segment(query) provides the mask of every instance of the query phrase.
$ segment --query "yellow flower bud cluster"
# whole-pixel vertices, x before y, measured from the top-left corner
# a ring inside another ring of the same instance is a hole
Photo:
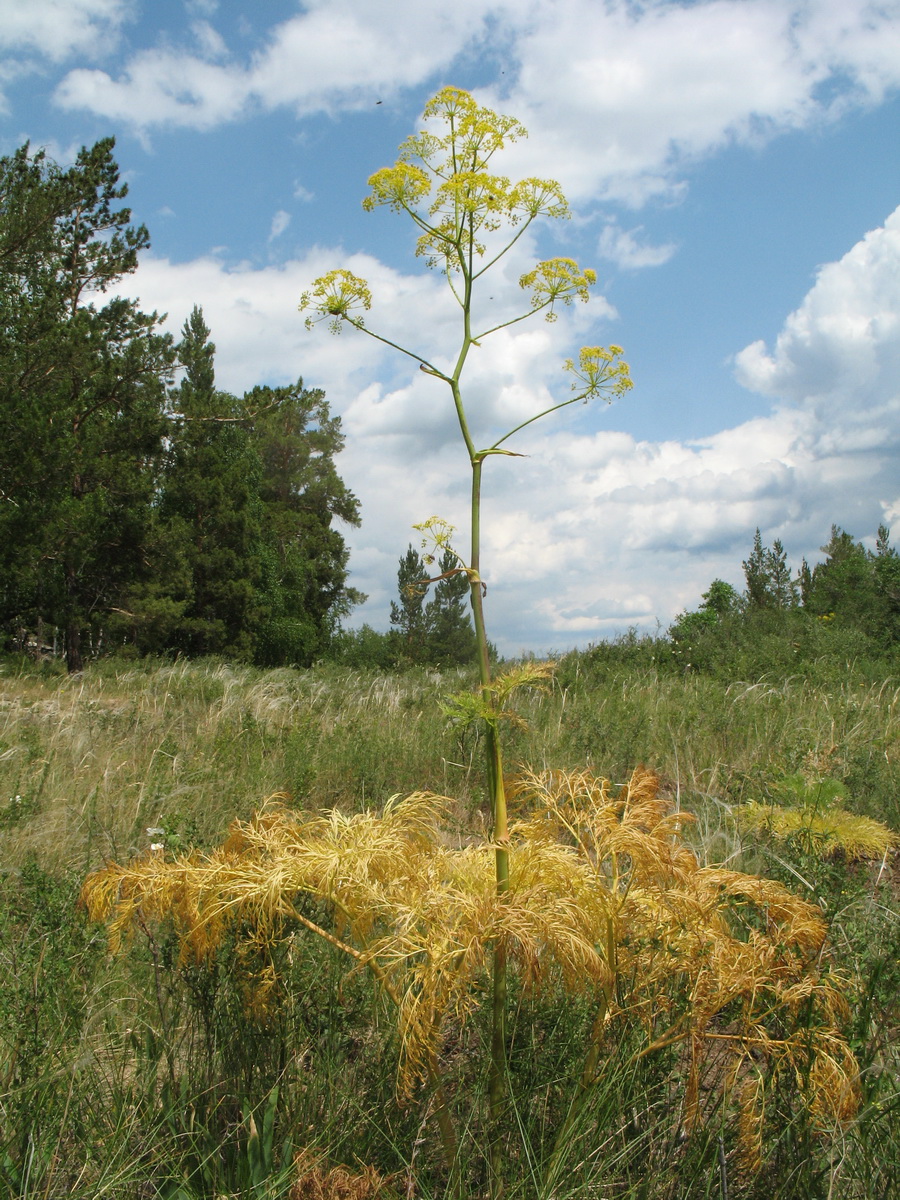
[[[368,181],[373,193],[363,201],[363,208],[368,212],[379,206],[386,205],[396,211],[413,210],[419,202],[430,193],[432,185],[431,180],[425,171],[406,162],[398,162],[394,167],[381,169],[370,177]]]
[[[422,539],[422,548],[429,552],[424,555],[424,561],[429,565],[435,561],[437,551],[443,552],[449,550],[461,562],[460,557],[453,548],[451,543],[456,527],[444,519],[435,515],[422,522],[413,524],[413,528],[424,535]]]
[[[525,290],[531,290],[531,305],[533,309],[547,308],[546,320],[551,321],[556,319],[555,305],[557,300],[569,306],[575,298],[585,302],[589,299],[589,287],[596,283],[596,272],[591,269],[581,270],[573,259],[565,258],[555,258],[539,262],[534,269],[520,277],[519,284]]]
[[[633,387],[629,365],[621,358],[623,351],[619,345],[611,345],[607,348],[599,346],[581,348],[577,365],[571,358],[565,361],[564,368],[575,376],[571,389],[581,392],[585,401],[603,395],[610,399],[620,397]]]
[[[343,321],[348,321],[360,329],[365,324],[358,310],[370,310],[372,301],[371,293],[365,280],[344,269],[336,269],[315,280],[311,291],[302,294],[299,306],[300,312],[310,308],[312,312],[305,323],[308,330],[321,320],[330,318],[329,327],[332,332],[339,333]]]
[[[512,185],[508,178],[489,172],[489,160],[508,143],[528,135],[524,127],[514,119],[481,107],[466,91],[449,86],[441,90],[425,107],[425,122],[440,121],[446,131],[442,137],[426,129],[405,140],[395,166],[381,169],[369,178],[370,192],[362,204],[368,212],[383,205],[409,214],[422,231],[417,246],[417,255],[425,258],[429,267],[437,267],[449,274],[470,270],[473,256],[482,257],[488,251],[485,235],[541,217],[560,219],[570,216],[564,195],[556,181],[528,178]]]

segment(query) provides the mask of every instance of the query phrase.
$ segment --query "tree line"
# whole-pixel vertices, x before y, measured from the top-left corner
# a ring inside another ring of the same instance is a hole
[[[894,658],[900,646],[900,553],[891,545],[889,529],[883,524],[878,528],[873,551],[837,525],[832,525],[830,539],[820,548],[825,558],[811,568],[805,558],[794,572],[779,538],[766,547],[757,528],[749,556],[742,564],[746,586],[742,592],[720,578],[712,581],[696,610],[683,612],[667,630],[672,659],[684,668],[696,670],[735,669],[738,662],[750,655],[763,670],[766,654],[774,667],[831,654],[872,659]]]
[[[215,386],[215,347],[201,310],[194,306],[178,341],[162,330],[162,315],[142,311],[138,302],[107,293],[137,267],[138,255],[150,245],[147,229],[133,224],[109,137],[82,151],[67,170],[26,145],[0,161],[0,632],[8,650],[57,643],[71,672],[81,669],[86,654],[115,649],[141,653],[221,654],[264,665],[305,664],[322,654],[349,608],[363,597],[347,585],[348,550],[335,521],[358,525],[360,505],[338,475],[333,459],[343,445],[339,418],[331,415],[323,392],[302,385],[255,387],[239,398]]]
[[[109,291],[137,267],[139,253],[150,245],[148,230],[132,223],[111,137],[81,151],[66,170],[26,145],[0,161],[0,643],[7,649],[58,650],[72,672],[97,653],[222,655],[266,666],[305,665],[326,655],[356,666],[459,665],[473,662],[475,643],[464,575],[449,575],[453,562],[427,563],[411,545],[400,561],[390,631],[342,630],[339,623],[364,596],[348,585],[348,550],[336,522],[359,525],[359,503],[337,473],[334,461],[343,444],[339,418],[332,416],[322,390],[260,385],[238,397],[215,386],[215,345],[200,308],[194,306],[177,341],[162,329],[163,317]],[[824,637],[866,654],[892,652],[900,645],[900,558],[882,525],[872,551],[835,525],[820,564],[792,569],[781,541],[765,547],[758,529],[744,569],[745,591],[714,579],[697,610],[682,613],[655,644],[654,658],[697,670],[730,661],[747,642],[804,653],[827,647]]]
[[[890,532],[884,524],[877,529],[874,551],[835,524],[822,550],[824,559],[811,568],[805,557],[795,572],[780,539],[767,546],[757,528],[748,557],[742,564],[746,588],[742,590],[720,579],[713,580],[696,609],[684,611],[658,636],[640,636],[635,629],[614,640],[589,647],[585,655],[595,663],[643,662],[657,669],[714,673],[733,679],[792,670],[805,664],[852,658],[871,662],[879,673],[895,662],[900,646],[900,553],[890,543]],[[367,626],[340,634],[334,653],[353,666],[391,668],[412,663],[436,666],[471,664],[474,652],[474,634],[465,601],[465,581],[459,576],[441,578],[454,564],[449,554],[430,567],[412,545],[399,562],[397,581],[399,600],[391,603],[391,631],[382,634]]]

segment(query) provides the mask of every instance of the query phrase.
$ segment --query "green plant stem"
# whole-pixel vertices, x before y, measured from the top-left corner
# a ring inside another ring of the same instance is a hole
[[[493,1200],[500,1200],[503,1195],[503,1133],[505,1109],[507,972],[506,946],[496,939],[493,946],[492,981],[492,1026],[489,1083],[490,1157],[490,1185]],[[457,384],[454,394],[472,467],[471,522],[471,590],[475,628],[479,653],[479,666],[483,700],[488,710],[494,710],[497,702],[492,689],[490,661],[483,609],[484,588],[480,575],[480,523],[483,458],[475,455],[466,424]],[[509,888],[509,866],[507,808],[497,716],[488,722],[486,733],[486,752],[492,812],[497,894],[501,897]],[[465,339],[457,370],[461,370],[470,341],[468,302],[465,308]],[[466,299],[470,297],[470,280],[467,278]]]
[[[498,939],[493,947],[492,980],[492,1028],[489,1082],[491,1193],[495,1200],[502,1196],[502,1135],[505,1105],[507,975],[506,946]],[[483,586],[480,576],[480,518],[482,459],[473,456],[472,461],[471,538],[471,591],[474,621],[479,653],[479,666],[483,700],[489,709],[495,709],[496,701],[491,685],[491,671],[483,609]],[[497,720],[490,720],[487,725],[486,736],[487,767],[492,809],[497,895],[502,898],[509,885],[508,821],[501,748]]]

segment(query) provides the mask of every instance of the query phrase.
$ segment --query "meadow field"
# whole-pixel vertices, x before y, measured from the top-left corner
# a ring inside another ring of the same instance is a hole
[[[113,956],[104,924],[90,921],[79,897],[85,878],[105,865],[210,850],[270,797],[312,813],[378,811],[392,795],[423,791],[449,797],[442,834],[450,845],[487,837],[489,821],[480,734],[454,724],[441,702],[477,679],[461,670],[381,673],[334,666],[265,670],[213,661],[101,661],[70,677],[56,666],[9,659],[0,678],[0,1190],[11,1197],[252,1198],[482,1195],[485,1171],[478,1150],[485,1099],[483,1013],[449,1027],[442,1049],[456,1119],[469,1135],[469,1157],[450,1177],[440,1163],[433,1098],[398,1094],[398,1035],[384,998],[364,970],[350,970],[338,946],[285,927],[265,948],[234,930],[209,958],[185,956],[171,921],[141,917]],[[509,1197],[871,1199],[900,1196],[900,871],[895,850],[861,855],[818,836],[743,830],[735,814],[748,804],[780,804],[797,782],[829,805],[900,831],[900,682],[846,660],[793,676],[785,671],[733,681],[659,666],[647,646],[624,644],[562,656],[546,688],[525,695],[505,745],[508,770],[588,770],[621,786],[639,764],[654,770],[673,809],[697,817],[684,832],[701,865],[721,865],[778,880],[823,909],[829,925],[828,950],[850,1001],[843,1032],[860,1068],[858,1102],[843,1120],[815,1119],[800,1102],[805,1080],[785,1078],[761,1129],[758,1159],[749,1166],[739,1144],[741,1113],[701,1077],[702,1118],[685,1128],[683,1047],[628,1054],[628,1026],[575,1116],[561,1081],[570,1075],[591,1025],[591,1003],[565,998],[553,981],[513,996],[508,1069],[515,1138]],[[265,949],[265,971],[247,967]],[[326,921],[314,904],[303,919]]]

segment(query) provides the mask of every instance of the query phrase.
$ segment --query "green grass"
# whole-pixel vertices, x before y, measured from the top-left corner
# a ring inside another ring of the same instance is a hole
[[[106,662],[80,677],[10,674],[0,677],[0,825],[4,832],[4,866],[8,868],[34,855],[45,866],[86,870],[106,856],[118,858],[141,852],[149,843],[146,827],[167,827],[171,837],[207,845],[221,836],[234,816],[247,816],[266,795],[283,791],[313,806],[380,804],[390,793],[421,787],[459,792],[463,804],[473,797],[471,771],[450,764],[455,746],[445,734],[437,702],[449,683],[434,672],[402,676],[368,676],[346,671],[265,671],[219,663],[179,664],[117,668]]]
[[[377,674],[325,666],[309,671],[262,671],[215,662],[117,664],[110,659],[75,677],[7,662],[0,678],[0,975],[9,982],[0,992],[0,1196],[145,1198],[274,1197],[288,1192],[292,1151],[311,1147],[333,1163],[370,1164],[395,1177],[395,1192],[438,1197],[445,1188],[431,1121],[422,1122],[422,1108],[394,1104],[394,1025],[362,975],[345,978],[343,963],[298,937],[282,946],[280,1003],[266,1021],[253,1021],[227,959],[203,968],[179,965],[171,933],[138,936],[128,956],[109,959],[103,931],[88,924],[75,899],[84,874],[108,858],[126,859],[161,839],[171,849],[211,845],[270,793],[286,792],[306,808],[379,806],[393,793],[427,787],[454,797],[460,826],[487,829],[480,746],[474,733],[455,730],[440,713],[439,699],[467,683],[465,673]],[[711,1196],[885,1200],[900,1189],[900,1008],[897,860],[867,866],[820,858],[798,847],[741,839],[729,814],[734,803],[777,799],[780,780],[802,771],[841,780],[848,808],[900,828],[900,685],[846,665],[801,676],[725,681],[590,651],[562,659],[551,688],[520,705],[529,727],[511,732],[508,765],[587,766],[620,782],[639,761],[657,769],[674,801],[698,815],[693,837],[701,857],[778,876],[827,907],[836,956],[859,980],[849,1031],[863,1069],[864,1103],[854,1125],[821,1138],[786,1110],[762,1174],[754,1181],[736,1172],[733,1132],[711,1108],[703,1134],[684,1141],[678,1121],[679,1056],[601,1078],[556,1167],[556,1196],[667,1198]],[[544,996],[516,1003],[510,1071],[523,1159],[514,1165],[525,1196],[539,1195],[539,1163],[546,1162],[567,1103],[561,1080],[583,1044],[588,1013],[558,1002],[550,986]],[[475,1123],[486,1082],[475,1069],[486,1032],[476,1021],[446,1053]],[[476,1193],[484,1165],[474,1160],[465,1167]]]

